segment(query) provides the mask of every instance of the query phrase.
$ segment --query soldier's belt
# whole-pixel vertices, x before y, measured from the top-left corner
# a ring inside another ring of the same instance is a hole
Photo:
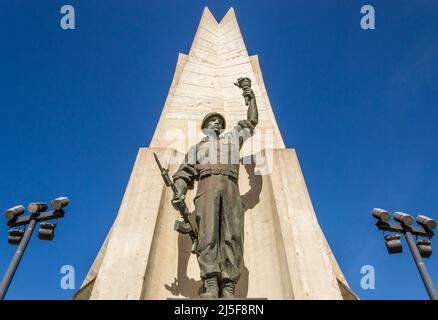
[[[238,178],[238,173],[233,170],[228,169],[216,168],[208,168],[208,169],[201,170],[203,171],[199,174],[199,180],[203,180],[202,179],[212,175],[224,175],[237,180]]]

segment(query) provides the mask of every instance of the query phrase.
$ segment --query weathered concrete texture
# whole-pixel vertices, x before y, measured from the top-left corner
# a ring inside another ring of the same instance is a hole
[[[243,102],[242,91],[232,84],[240,77],[249,77],[252,81],[252,87],[257,99],[260,121],[257,127],[258,134],[253,138],[253,151],[260,151],[265,144],[265,132],[273,131],[272,148],[284,148],[285,146],[276,122],[266,91],[258,62],[257,56],[249,57],[233,8],[229,11],[219,24],[206,7],[188,55],[180,54],[171,87],[150,147],[172,147],[181,152],[185,152],[191,144],[197,143],[202,135],[200,131],[201,120],[206,113],[213,111],[220,112],[226,116],[228,128],[235,125],[239,120],[246,119],[247,108]],[[188,137],[189,141],[185,140],[179,141],[176,137]]]
[[[165,187],[153,157],[154,151],[173,174],[188,148],[202,137],[199,130],[201,119],[209,111],[219,111],[225,116],[229,128],[246,117],[246,110],[240,90],[232,84],[239,77],[245,76],[251,78],[260,113],[260,122],[256,129],[257,134],[247,142],[248,148],[243,148],[242,157],[257,155],[257,165],[241,165],[239,180],[241,196],[245,206],[245,246],[242,276],[237,288],[237,297],[261,297],[271,299],[358,299],[349,287],[324,236],[316,218],[295,151],[284,146],[266,90],[257,56],[249,57],[232,8],[218,24],[206,7],[190,51],[189,55],[180,54],[171,86],[157,127],[149,148],[140,149],[116,220],[75,299],[141,299],[196,298],[201,284],[196,257],[190,254],[191,241],[187,235],[180,235],[172,229],[178,214],[169,203],[172,197],[171,189]],[[189,192],[187,198],[189,209],[194,210],[193,200],[194,192]],[[257,170],[269,168],[267,174],[257,175]],[[189,139],[178,140],[189,135]],[[274,137],[269,140],[270,131]]]

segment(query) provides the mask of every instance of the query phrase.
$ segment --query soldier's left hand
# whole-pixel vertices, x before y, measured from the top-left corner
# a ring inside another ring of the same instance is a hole
[[[185,195],[182,194],[178,194],[176,197],[175,195],[171,202],[173,207],[177,210],[181,210],[183,208],[184,204]]]

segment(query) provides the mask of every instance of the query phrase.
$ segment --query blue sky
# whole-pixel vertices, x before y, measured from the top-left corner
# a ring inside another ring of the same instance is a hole
[[[54,242],[40,241],[35,233],[7,295],[7,299],[69,299],[75,291],[60,288],[60,270],[63,265],[74,265],[77,289],[82,282],[115,218],[139,147],[149,145],[171,82],[178,52],[187,53],[205,5],[220,20],[230,6],[234,7],[249,53],[258,54],[272,106],[287,147],[296,149],[319,222],[344,273],[354,291],[363,299],[428,299],[406,244],[402,255],[387,255],[381,232],[376,231],[369,211],[374,207],[438,216],[437,183],[438,179],[436,139],[438,135],[438,44],[435,37],[438,27],[438,3],[434,1],[322,1],[129,1],[113,0],[39,1],[1,0],[0,5],[0,90],[1,94],[0,113],[2,121],[0,128],[0,209],[36,201],[48,201],[60,195],[67,195],[71,200],[66,217],[59,222]],[[16,248],[7,244],[7,226],[0,222],[0,275],[5,271]],[[59,27],[60,7],[69,3],[76,8],[76,30],[66,31]],[[372,4],[376,11],[376,30],[366,32],[360,28],[360,7],[366,4]],[[363,290],[360,285],[362,265],[373,265],[376,273],[375,290]],[[435,254],[426,262],[432,277],[438,285],[438,260]]]

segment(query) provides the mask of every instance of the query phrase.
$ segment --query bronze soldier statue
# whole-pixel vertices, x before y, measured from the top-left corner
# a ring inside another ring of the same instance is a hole
[[[179,210],[183,204],[184,199],[188,189],[193,189],[195,180],[199,181],[197,193],[194,199],[198,237],[195,250],[199,265],[204,288],[201,298],[233,297],[235,293],[235,287],[240,275],[239,269],[243,256],[244,216],[243,204],[239,194],[238,179],[240,156],[240,150],[244,142],[254,134],[254,129],[258,122],[258,111],[254,94],[251,88],[251,80],[247,78],[239,78],[235,85],[242,89],[245,102],[248,106],[247,119],[239,121],[237,125],[229,132],[223,133],[226,123],[224,118],[221,114],[214,112],[207,114],[202,121],[201,128],[206,135],[199,143],[191,147],[183,162],[173,177],[177,192],[172,201],[172,205]]]

